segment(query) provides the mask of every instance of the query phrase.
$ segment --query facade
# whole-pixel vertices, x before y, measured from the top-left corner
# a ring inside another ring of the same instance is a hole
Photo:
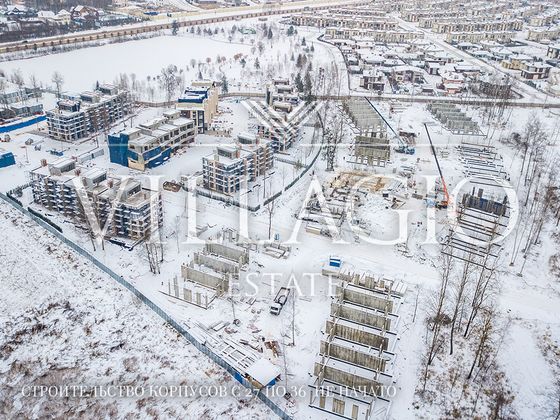
[[[177,105],[177,109],[181,111],[181,115],[186,118],[194,120],[195,124],[199,133],[202,133],[208,130],[210,124],[218,111],[218,90],[215,82],[209,81],[193,81],[190,88],[185,90],[182,96],[178,98]]]
[[[109,149],[111,162],[142,171],[151,168],[159,166],[169,159],[171,155],[193,143],[196,135],[196,128],[193,120],[181,117],[178,110],[165,111],[163,116],[144,123],[134,128],[126,129],[118,133],[114,133],[108,136]]]
[[[534,80],[547,79],[550,74],[551,66],[547,64],[539,62],[532,62],[530,63],[526,63],[521,69],[521,77],[528,80]]]
[[[95,217],[101,228],[107,226],[105,237],[121,237],[137,241],[149,238],[163,223],[162,199],[160,193],[143,188],[140,182],[129,178],[122,179],[109,176],[106,170],[96,168],[92,169],[79,167],[73,159],[62,158],[50,164],[45,164],[30,173],[34,201],[44,207],[57,212],[71,219],[78,224],[85,225],[89,223],[90,217]],[[83,205],[86,198],[91,205]]]
[[[41,97],[41,93],[40,89],[35,89],[31,87],[27,86],[23,86],[20,88],[15,84],[9,81],[4,77],[0,77],[0,83],[2,84],[2,88],[0,90],[0,105],[5,107],[19,102],[23,102],[37,97]]]
[[[424,33],[418,31],[396,30],[392,31],[376,30],[356,28],[350,28],[328,27],[325,31],[326,38],[333,39],[350,39],[360,37],[365,37],[374,42],[383,43],[402,43],[409,42],[415,39],[424,37]]]
[[[360,16],[353,14],[343,14],[330,11],[327,13],[305,13],[292,16],[292,24],[300,26],[310,26],[322,28],[331,27],[366,28],[376,30],[397,30],[399,26],[397,21],[378,16],[379,17],[371,16],[364,18],[360,11]]]
[[[77,97],[69,97],[58,102],[56,108],[46,112],[49,136],[60,141],[73,142],[108,128],[114,123],[128,115],[131,111],[128,92],[120,90],[113,85],[100,85],[96,90],[84,92]]]
[[[547,57],[551,59],[559,59],[560,57],[560,44],[552,44],[554,45],[549,45],[547,51]]]
[[[379,92],[383,92],[385,84],[384,80],[384,76],[382,72],[378,70],[374,69],[375,70],[364,70],[362,75],[360,79],[360,87],[369,90],[374,90]]]
[[[540,42],[546,40],[555,40],[560,37],[560,25],[556,24],[548,27],[543,27],[529,28],[527,34],[527,40],[531,41]]]
[[[244,179],[249,182],[255,180],[260,176],[264,176],[269,169],[273,167],[273,151],[271,142],[253,135],[247,133],[239,134],[237,145],[228,146],[221,146],[217,148],[213,154],[203,158],[203,179],[204,187],[210,190],[229,195],[233,194],[239,190]]]

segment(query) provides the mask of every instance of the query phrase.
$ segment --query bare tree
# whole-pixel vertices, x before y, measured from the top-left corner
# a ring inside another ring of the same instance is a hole
[[[482,310],[482,315],[481,322],[476,339],[476,346],[473,361],[471,365],[467,379],[471,379],[474,370],[476,366],[482,367],[489,351],[489,347],[491,343],[492,335],[494,331],[494,322],[495,314],[491,308],[487,307]]]
[[[37,103],[39,100],[39,93],[40,85],[39,81],[35,75],[36,74],[31,74],[29,77],[29,83],[31,87],[33,90],[33,95],[35,96]]]
[[[427,325],[428,329],[431,333],[425,358],[425,363],[423,375],[423,391],[425,391],[429,372],[429,368],[432,363],[443,347],[444,342],[442,334],[442,330],[443,326],[446,322],[446,316],[445,312],[448,296],[448,287],[452,270],[453,255],[443,254],[443,263],[440,286],[434,301],[432,309],[427,321]]]
[[[460,311],[464,304],[467,290],[467,285],[471,276],[473,266],[472,262],[473,258],[472,252],[469,252],[463,264],[463,269],[461,274],[458,279],[454,281],[453,288],[454,300],[451,318],[450,341],[450,355],[453,355],[454,345],[454,336],[455,330],[458,326],[459,322],[458,318],[460,313]]]
[[[268,204],[266,206],[266,211],[268,215],[268,239],[272,238],[271,237],[272,230],[272,224],[273,216],[275,212],[275,200],[270,200]]]
[[[6,92],[8,86],[8,82],[3,78],[0,78],[0,96],[2,104],[4,109],[6,109],[9,107],[9,103],[8,98]]]
[[[20,69],[14,69],[11,75],[11,82],[18,86],[18,88],[20,95],[20,100],[23,104],[26,100],[26,96],[24,86],[25,83],[24,80],[22,73]]]
[[[177,72],[177,67],[173,65],[169,65],[161,70],[161,73],[159,79],[160,86],[163,90],[166,96],[166,102],[170,102],[174,96],[179,86],[179,78]]]
[[[60,98],[61,90],[64,83],[64,79],[62,75],[62,74],[57,71],[55,71],[52,76],[51,80],[54,84],[56,89],[57,97],[58,98]]]

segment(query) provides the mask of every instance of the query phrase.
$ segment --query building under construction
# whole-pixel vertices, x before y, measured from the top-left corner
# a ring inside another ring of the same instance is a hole
[[[427,108],[437,120],[447,128],[452,134],[461,135],[482,135],[478,124],[474,121],[455,105],[450,103],[439,103],[436,102],[427,104]]]
[[[346,418],[359,419],[384,418],[391,403],[382,390],[393,383],[393,364],[396,357],[395,350],[399,320],[398,314],[407,287],[401,282],[381,277],[376,277],[370,273],[341,270],[337,275],[341,282],[337,285],[335,298],[331,305],[330,317],[327,321],[313,371],[314,380],[310,385],[312,389],[309,406]]]
[[[387,125],[371,105],[365,98],[352,98],[344,103],[344,109],[351,119],[353,127],[357,132],[354,143],[354,156],[356,164],[371,166],[378,166],[385,167],[391,156],[391,150],[387,133]]]
[[[44,161],[42,166],[30,172],[31,184],[34,201],[44,207],[68,217],[89,230],[93,228],[89,223],[96,219],[100,228],[107,226],[106,237],[114,236],[139,241],[150,237],[153,232],[161,227],[163,223],[162,198],[160,193],[143,187],[139,181],[128,178],[111,177],[105,169],[80,167],[74,159],[62,158],[50,164]]]
[[[181,264],[181,281],[176,278],[167,282],[167,288],[161,292],[166,295],[203,308],[207,310],[214,299],[223,295],[229,291],[231,279],[238,279],[240,271],[244,270],[249,262],[249,250],[232,243],[206,243],[204,249],[200,252],[195,252],[194,257],[189,263]]]

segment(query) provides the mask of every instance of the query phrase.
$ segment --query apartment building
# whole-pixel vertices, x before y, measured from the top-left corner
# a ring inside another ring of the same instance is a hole
[[[433,23],[431,30],[436,33],[474,32],[493,32],[520,31],[523,27],[523,21],[519,19],[505,20],[498,20],[486,21],[478,19],[459,20],[455,19],[447,19],[438,21]]]
[[[529,25],[535,27],[549,26],[556,22],[560,17],[560,9],[555,8],[551,8],[533,16],[529,17],[528,22]]]
[[[243,133],[238,136],[237,144],[229,146],[218,146],[213,154],[203,158],[203,181],[204,187],[210,190],[229,195],[235,193],[240,189],[242,181],[252,182],[261,176],[265,176],[267,171],[273,167],[273,150],[271,142],[248,133]]]
[[[546,27],[528,28],[527,35],[527,40],[537,42],[547,41],[552,40],[557,40],[560,36],[560,25],[553,25]]]
[[[183,117],[194,120],[198,132],[202,133],[207,130],[218,110],[218,102],[219,96],[218,89],[215,82],[204,80],[199,81],[193,81],[188,89],[185,90],[182,96],[178,98],[177,107]]]
[[[43,162],[42,166],[30,172],[32,190],[34,201],[47,209],[57,212],[72,220],[78,225],[86,227],[93,216],[102,228],[107,225],[106,237],[119,237],[139,241],[147,238],[163,224],[162,198],[159,192],[144,188],[140,182],[134,179],[109,176],[106,170],[97,168],[89,168],[77,166],[76,161],[68,158],[62,158],[50,164]]]
[[[560,44],[556,43],[556,44],[549,45],[547,51],[547,57],[551,59],[559,59],[560,57]]]
[[[137,127],[126,129],[108,136],[109,149],[111,162],[142,171],[159,166],[165,162],[174,154],[194,142],[197,130],[193,120],[182,117],[180,111],[176,110],[163,112],[163,116],[138,125]]]
[[[483,41],[494,41],[502,43],[509,43],[515,36],[517,32],[501,31],[494,32],[454,32],[446,34],[446,41],[449,43],[462,43],[466,42],[473,43],[479,43]]]
[[[84,92],[77,96],[67,96],[58,102],[56,108],[46,112],[49,136],[55,139],[68,142],[74,142],[105,129],[109,129],[112,124],[123,118],[131,112],[130,102],[128,92],[111,85],[100,85],[96,90]]]
[[[309,26],[321,28],[332,27],[339,27],[358,28],[376,30],[397,30],[399,26],[397,21],[383,17],[361,16],[347,14],[319,13],[305,13],[292,16],[292,24],[299,26]]]
[[[380,43],[406,43],[424,37],[424,33],[417,31],[397,30],[393,31],[375,30],[356,28],[348,28],[328,27],[325,31],[326,38],[331,39],[341,39],[368,38],[370,41]]]

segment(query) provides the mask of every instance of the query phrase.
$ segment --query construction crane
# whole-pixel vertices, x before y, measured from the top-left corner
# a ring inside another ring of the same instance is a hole
[[[366,100],[373,109],[379,116],[382,120],[389,128],[398,141],[400,146],[393,148],[398,153],[402,153],[411,155],[415,155],[415,148],[411,146],[405,141],[402,138],[392,127],[386,119],[381,113],[375,106],[371,100],[367,97],[365,97]]]
[[[436,201],[436,208],[440,209],[444,209],[448,207],[450,199],[448,191],[438,159],[435,148],[434,146],[426,122],[424,125],[430,144],[432,152],[434,156],[441,180],[443,188],[444,200],[440,201]]]

